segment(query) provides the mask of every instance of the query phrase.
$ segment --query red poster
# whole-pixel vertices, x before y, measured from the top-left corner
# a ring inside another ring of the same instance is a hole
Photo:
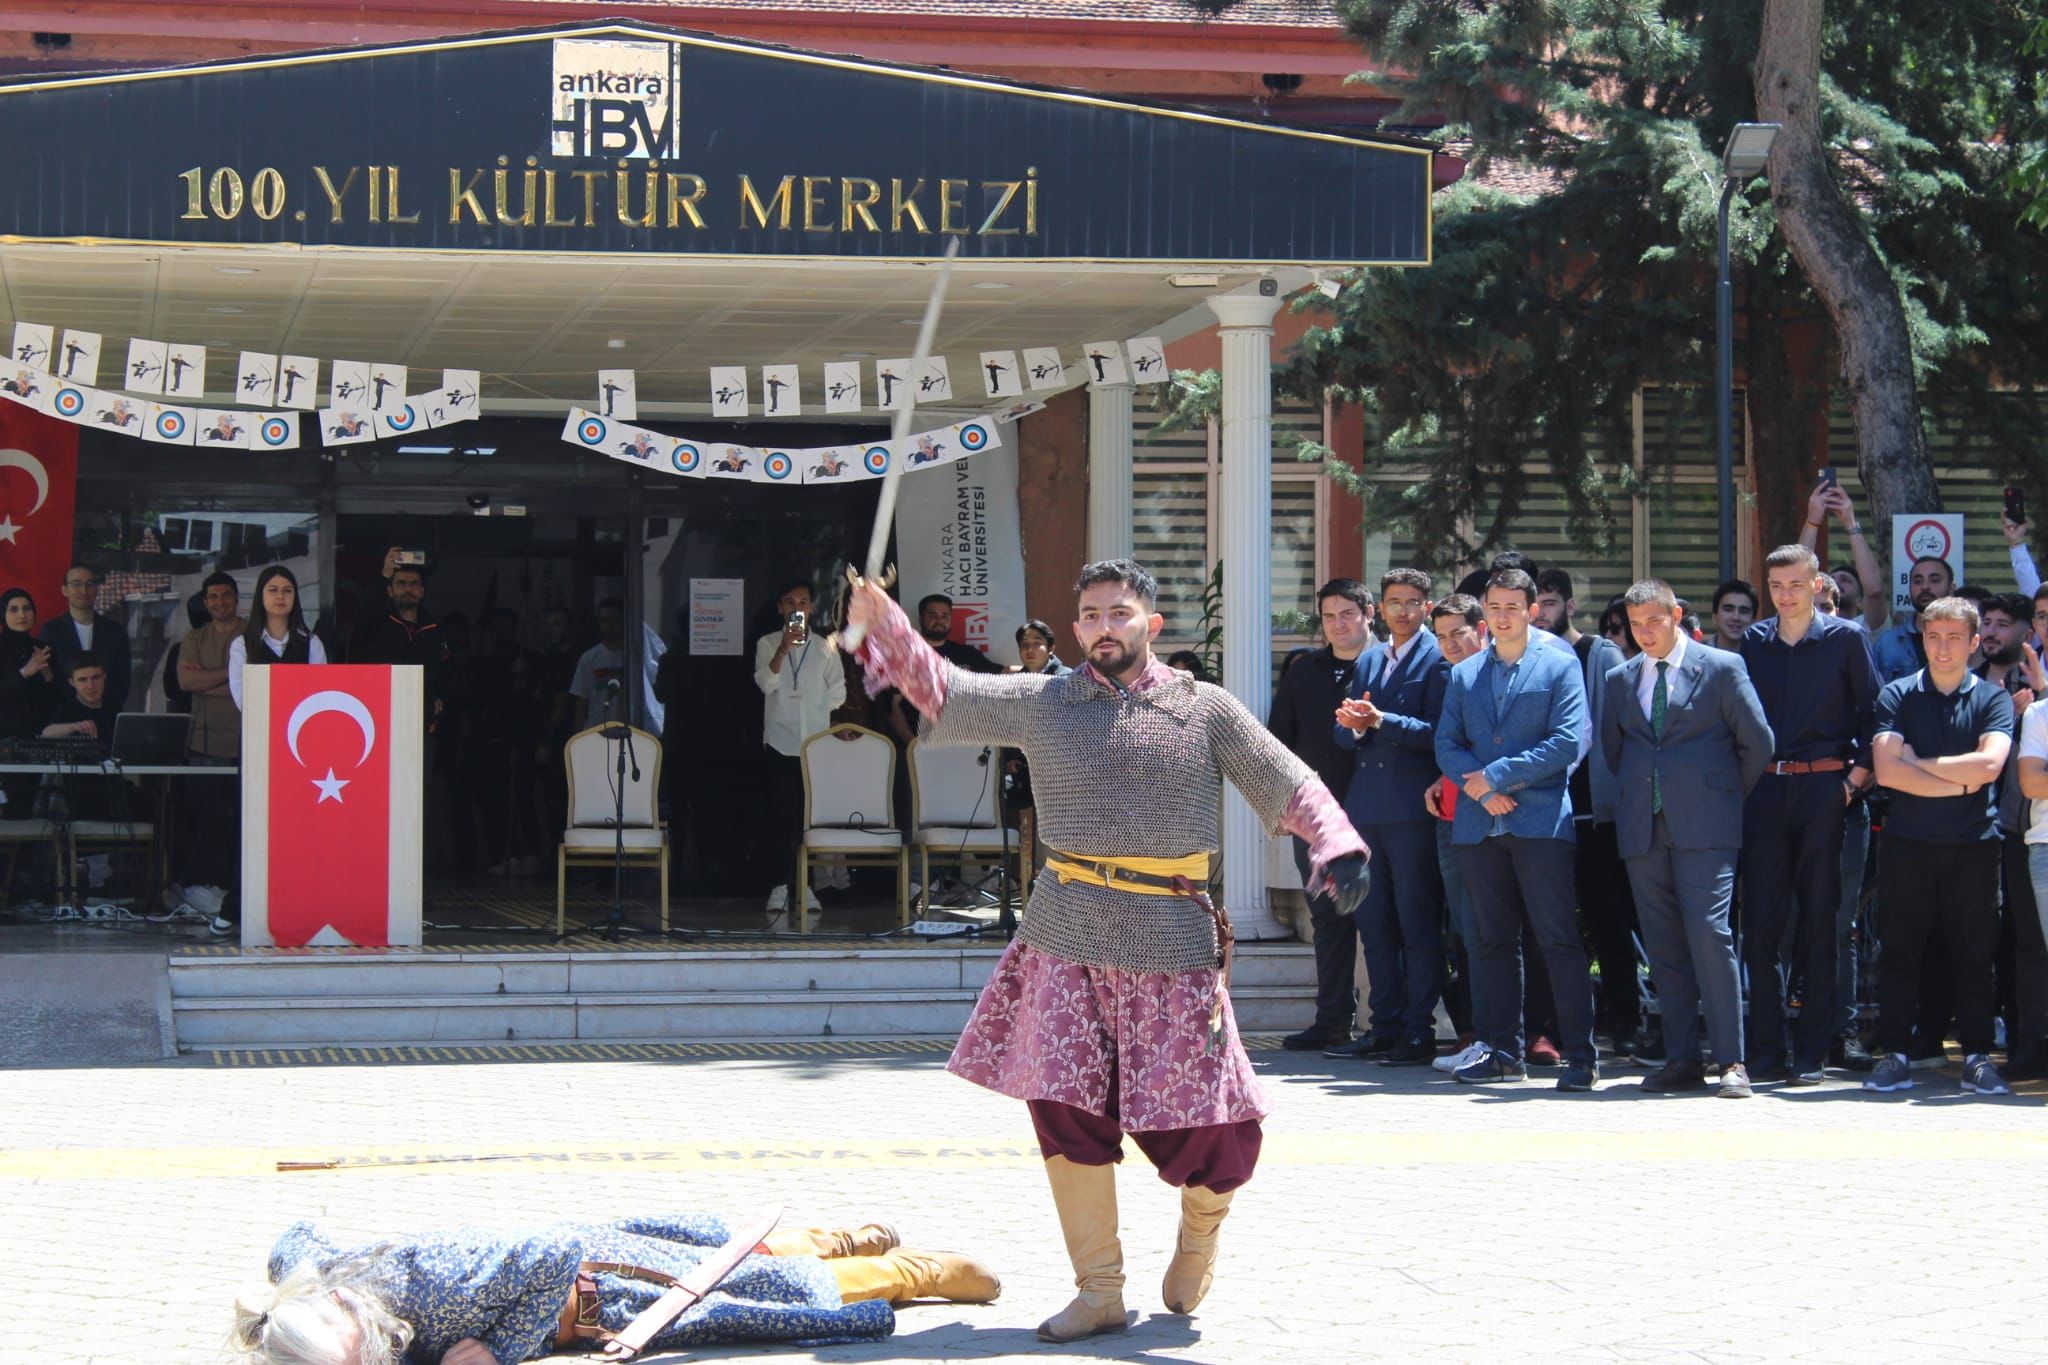
[[[78,430],[72,425],[10,401],[0,401],[0,589],[18,586],[28,590],[35,600],[39,622],[51,620],[68,608],[61,591],[64,572],[73,559]]]
[[[316,938],[365,946],[389,946],[393,799],[391,751],[392,669],[375,666],[272,666],[269,710],[268,923],[277,946],[302,947]]]

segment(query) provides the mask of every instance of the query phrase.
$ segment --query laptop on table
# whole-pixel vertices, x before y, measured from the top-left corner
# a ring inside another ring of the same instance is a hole
[[[122,766],[180,766],[186,763],[191,724],[190,715],[122,712],[115,717],[111,757]]]

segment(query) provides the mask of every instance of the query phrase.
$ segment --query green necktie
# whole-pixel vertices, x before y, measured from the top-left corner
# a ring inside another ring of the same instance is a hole
[[[1650,718],[1650,725],[1654,737],[1660,740],[1666,719],[1668,702],[1667,671],[1669,667],[1668,661],[1657,662],[1657,676],[1653,690]],[[1662,805],[1660,774],[1653,762],[1652,785],[1652,814],[1661,813]]]

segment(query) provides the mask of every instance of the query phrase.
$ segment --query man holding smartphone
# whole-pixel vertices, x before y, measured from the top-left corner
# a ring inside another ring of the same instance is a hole
[[[781,630],[761,636],[755,647],[755,681],[765,697],[763,743],[769,774],[770,817],[777,834],[776,849],[782,858],[782,879],[768,894],[767,909],[773,915],[789,909],[789,878],[795,866],[804,818],[801,752],[805,740],[829,727],[831,712],[846,702],[846,680],[839,653],[830,640],[817,638],[812,632],[813,596],[809,580],[790,580],[779,590],[775,607],[783,623]],[[807,895],[807,909],[818,909],[815,894]]]

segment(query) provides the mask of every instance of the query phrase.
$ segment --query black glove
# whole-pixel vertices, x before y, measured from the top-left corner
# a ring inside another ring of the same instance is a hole
[[[1367,855],[1355,853],[1342,856],[1332,861],[1326,869],[1333,886],[1332,897],[1339,915],[1350,916],[1367,896],[1371,883],[1371,876]]]

